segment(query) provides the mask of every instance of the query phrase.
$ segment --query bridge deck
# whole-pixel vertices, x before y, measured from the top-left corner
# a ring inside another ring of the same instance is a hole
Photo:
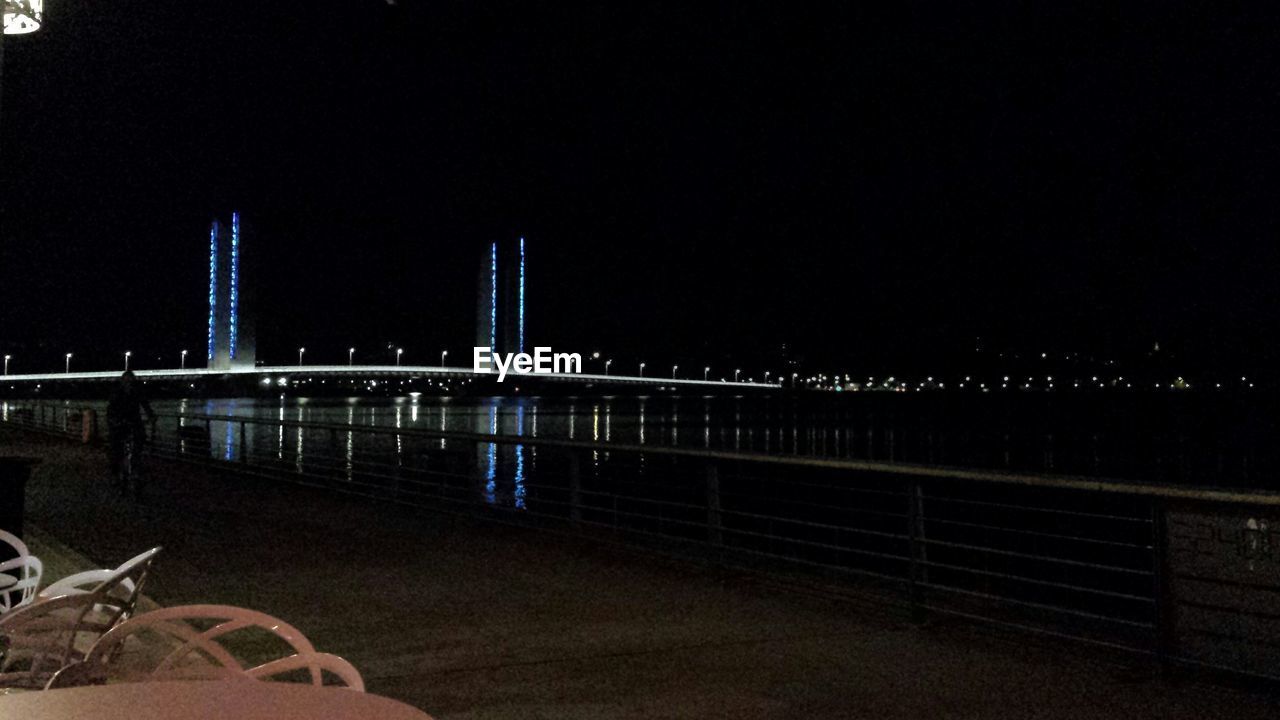
[[[374,365],[289,365],[216,370],[203,368],[134,370],[135,375],[140,378],[159,379],[191,379],[212,377],[257,375],[279,377],[295,376],[362,377],[493,377],[497,373],[476,373],[469,367]],[[543,373],[519,376],[508,372],[506,382],[531,377],[541,380],[605,384],[643,384],[661,386],[704,387],[709,388],[780,389],[780,385],[776,383],[743,382],[579,373]],[[9,383],[83,381],[104,381],[118,379],[122,370],[105,371],[21,374],[9,374],[0,379]]]

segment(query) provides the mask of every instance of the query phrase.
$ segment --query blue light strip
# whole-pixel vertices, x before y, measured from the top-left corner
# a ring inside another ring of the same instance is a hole
[[[491,302],[490,315],[490,347],[493,352],[497,352],[496,334],[497,302],[497,242],[491,243],[491,259],[490,298]]]
[[[525,325],[525,241],[522,236],[519,240],[520,244],[519,290],[518,307],[518,352],[523,353],[524,349]]]
[[[230,279],[229,348],[229,357],[235,360],[237,352],[238,328],[238,275],[239,253],[239,235],[240,227],[238,213],[233,212],[232,219],[232,235]]]
[[[213,361],[215,346],[215,321],[217,278],[217,221],[215,220],[212,226],[210,238],[210,254],[209,265],[210,269],[209,286],[209,311],[208,322],[207,355],[209,361]]]

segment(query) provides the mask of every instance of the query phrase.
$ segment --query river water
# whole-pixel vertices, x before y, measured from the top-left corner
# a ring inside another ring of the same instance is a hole
[[[158,413],[349,425],[567,439],[638,446],[673,447],[1075,475],[1221,486],[1275,487],[1280,464],[1274,441],[1280,425],[1271,396],[1166,393],[1091,395],[1011,393],[1007,395],[861,393],[856,395],[793,397],[443,397],[261,398],[156,400],[153,404]],[[234,454],[238,436],[223,422],[213,428],[210,451],[219,456]],[[104,402],[42,401],[43,407],[60,408],[69,416],[83,406],[102,410]],[[0,416],[32,403],[0,401]],[[254,433],[258,451],[271,440],[260,430]],[[284,453],[287,433],[275,432],[278,452]],[[367,435],[353,433],[351,442],[360,444]]]

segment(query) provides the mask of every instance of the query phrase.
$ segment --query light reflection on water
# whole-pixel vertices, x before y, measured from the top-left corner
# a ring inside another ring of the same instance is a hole
[[[479,443],[415,436],[413,430],[572,439],[635,446],[676,446],[703,449],[1077,474],[1104,477],[1201,482],[1206,476],[1219,484],[1260,484],[1267,468],[1280,466],[1280,453],[1270,453],[1263,434],[1240,431],[1234,419],[1247,417],[1228,402],[1169,408],[1141,398],[1128,400],[1126,422],[1112,422],[1114,398],[1083,398],[1070,415],[1056,406],[1034,404],[1035,398],[1002,400],[1003,405],[978,406],[970,399],[938,398],[930,403],[899,407],[876,398],[841,406],[746,398],[580,396],[564,398],[269,398],[156,400],[152,405],[162,414],[252,418],[265,423],[246,425],[243,435],[238,421],[161,419],[161,433],[176,451],[233,461],[249,458],[306,473],[323,464],[335,479],[356,483],[373,471],[396,476],[427,467],[428,479],[461,474],[471,482],[472,498],[514,508],[537,500],[538,447],[523,443]],[[100,430],[105,430],[105,402],[80,400],[0,401],[0,421],[27,421],[77,433],[81,408],[97,409]],[[598,473],[612,461],[607,446],[592,450],[582,473]],[[613,452],[613,461],[655,467],[655,457]],[[438,456],[461,454],[464,467],[437,467]],[[549,473],[561,459],[544,446],[542,464]],[[279,421],[325,424],[327,428],[280,427]],[[1179,434],[1188,417],[1196,419],[1195,433]],[[390,428],[386,435],[357,432],[368,427]],[[1266,431],[1273,419],[1265,413],[1255,424]]]

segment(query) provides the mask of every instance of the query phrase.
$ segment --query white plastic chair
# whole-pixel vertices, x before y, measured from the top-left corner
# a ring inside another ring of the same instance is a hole
[[[0,541],[9,545],[17,556],[0,563],[0,591],[0,617],[12,610],[32,603],[36,598],[36,593],[43,574],[43,566],[39,558],[30,554],[28,549],[21,539],[0,528]]]
[[[157,547],[136,556],[108,574],[104,580],[91,590],[42,599],[0,617],[0,687],[44,687],[54,674],[63,667],[82,660],[94,644],[110,629],[133,613],[141,589],[155,557],[161,550]]]
[[[298,630],[278,619],[257,611],[231,606],[209,605],[191,605],[166,608],[138,615],[109,631],[91,649],[82,663],[67,667],[49,682],[49,688],[102,683],[108,679],[146,681],[203,679],[210,680],[269,680],[300,670],[308,671],[312,685],[324,685],[324,671],[331,673],[350,689],[363,692],[365,686],[359,673],[349,662],[335,655],[316,652],[312,645]],[[292,654],[248,667],[227,646],[227,635],[246,629],[258,629],[280,640],[292,650]],[[127,672],[130,661],[136,666],[133,675]],[[136,667],[145,655],[146,669]],[[208,628],[199,630],[197,623]]]

